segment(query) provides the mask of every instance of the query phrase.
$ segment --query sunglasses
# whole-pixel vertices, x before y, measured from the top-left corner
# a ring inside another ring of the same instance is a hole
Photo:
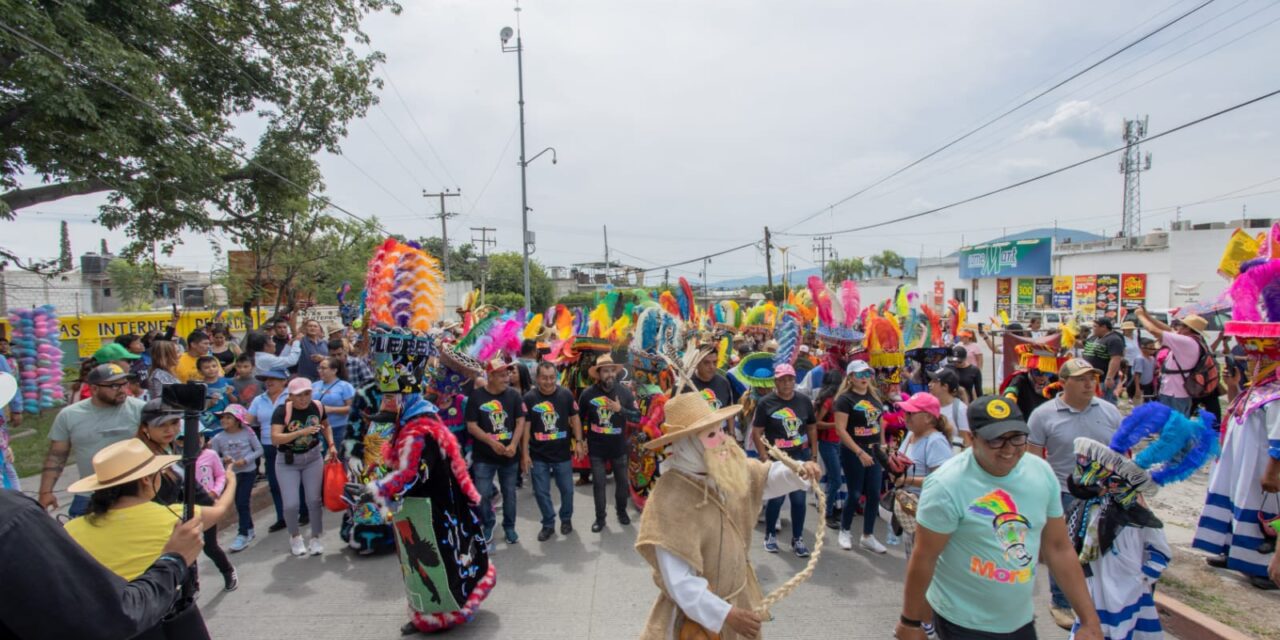
[[[1017,434],[1013,435],[992,439],[984,439],[989,447],[995,449],[1002,449],[1008,446],[1020,447],[1026,445],[1028,441],[1028,434]]]
[[[860,371],[852,374],[854,378],[861,379],[868,379],[873,378],[874,372],[870,371]]]

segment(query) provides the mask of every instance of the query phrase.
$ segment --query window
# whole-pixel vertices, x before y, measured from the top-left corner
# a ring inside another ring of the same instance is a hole
[[[102,293],[103,293],[103,297],[107,298],[111,297],[111,291],[110,287],[104,287]]]

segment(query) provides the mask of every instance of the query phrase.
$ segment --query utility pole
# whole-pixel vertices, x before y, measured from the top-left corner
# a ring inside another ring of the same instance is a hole
[[[812,249],[817,253],[817,258],[820,268],[822,278],[825,283],[827,277],[826,266],[828,259],[834,259],[833,254],[834,250],[833,246],[827,244],[832,240],[832,236],[829,235],[825,236],[819,236],[814,239],[815,244]]]
[[[771,239],[771,234],[769,229],[766,225],[764,228],[764,238],[766,258],[767,282],[770,293],[772,293],[773,281],[773,277],[771,255],[772,248]]]
[[[710,258],[703,258],[703,271],[702,275],[703,285],[704,302],[709,303],[709,298],[708,283],[709,277],[708,270],[708,266],[711,261]],[[692,306],[697,301],[690,301]]]
[[[429,198],[438,197],[440,202],[440,213],[430,217],[434,219],[440,219],[442,227],[443,253],[442,258],[444,273],[446,282],[450,279],[450,264],[449,257],[450,249],[447,232],[447,220],[458,215],[457,213],[446,212],[445,202],[445,198],[450,197],[460,197],[461,193],[460,187],[455,191],[451,191],[447,189],[439,193],[428,193],[424,188],[423,193],[423,198]]]
[[[1144,116],[1140,119],[1124,120],[1124,129],[1122,137],[1127,145],[1120,161],[1119,170],[1124,176],[1124,195],[1121,236],[1129,238],[1135,237],[1140,234],[1140,173],[1151,168],[1151,154],[1142,155],[1139,144],[1147,135],[1148,116]]]
[[[611,285],[612,281],[609,276],[610,262],[608,239],[607,234],[607,225],[603,225],[604,250],[605,266],[606,283]]]
[[[496,228],[484,227],[471,227],[472,235],[472,245],[479,243],[480,253],[479,263],[481,274],[481,301],[483,302],[486,289],[488,267],[487,252],[489,246],[496,246]],[[479,240],[474,236],[477,231],[481,234]],[[491,232],[495,237],[490,238]]]

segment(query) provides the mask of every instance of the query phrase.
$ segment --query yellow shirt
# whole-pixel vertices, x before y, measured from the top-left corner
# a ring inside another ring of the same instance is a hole
[[[193,382],[203,381],[203,377],[199,372],[197,365],[197,358],[192,356],[188,352],[183,352],[180,356],[179,360],[175,368],[175,375],[182,383]]]
[[[64,530],[92,556],[106,567],[126,580],[132,581],[146,571],[160,555],[181,515],[181,505],[166,507],[153,501],[120,509],[114,509],[90,522],[87,517],[78,517],[67,522]]]

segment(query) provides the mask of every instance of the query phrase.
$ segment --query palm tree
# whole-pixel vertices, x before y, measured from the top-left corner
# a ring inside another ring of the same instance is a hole
[[[845,259],[838,259],[830,261],[827,266],[827,274],[828,281],[835,282],[839,282],[848,279],[858,280],[863,278],[867,274],[868,269],[862,258],[855,257]]]
[[[899,254],[891,250],[884,250],[878,257],[881,268],[884,276],[889,276],[892,271],[899,271],[905,275],[905,259]]]

